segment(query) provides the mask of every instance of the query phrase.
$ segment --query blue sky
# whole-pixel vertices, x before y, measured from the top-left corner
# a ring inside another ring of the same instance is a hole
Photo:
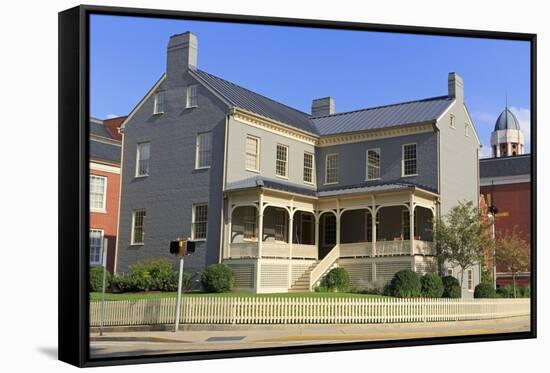
[[[456,70],[464,79],[466,101],[482,143],[488,145],[493,125],[505,105],[506,94],[510,108],[517,115],[526,136],[526,150],[530,151],[529,137],[530,91],[529,75],[530,65],[529,46],[527,42],[337,30],[158,19],[94,15],[91,19],[90,53],[91,113],[93,117],[104,118],[128,114],[165,71],[166,47],[170,35],[192,30],[197,36],[199,44],[198,61],[199,68],[308,113],[313,99],[328,96],[334,97],[338,112],[425,98],[447,94],[447,73]],[[483,154],[488,155],[489,149],[484,145]]]

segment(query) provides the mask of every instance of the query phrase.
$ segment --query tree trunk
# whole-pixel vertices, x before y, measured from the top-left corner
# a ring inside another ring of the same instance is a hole
[[[516,273],[514,272],[512,273],[513,283],[513,297],[516,298],[516,283],[515,279]]]
[[[460,295],[461,299],[463,296],[463,279],[464,271],[464,267],[461,266],[461,271],[460,288],[461,293]]]

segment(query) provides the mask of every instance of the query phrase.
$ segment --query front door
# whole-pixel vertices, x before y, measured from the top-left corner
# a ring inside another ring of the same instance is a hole
[[[336,243],[336,216],[331,213],[326,213],[321,215],[319,235],[319,260],[323,259],[332,249]]]

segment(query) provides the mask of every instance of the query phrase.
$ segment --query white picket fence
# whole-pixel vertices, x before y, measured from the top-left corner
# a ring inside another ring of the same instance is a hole
[[[297,298],[275,297],[197,297],[183,297],[180,317],[181,323],[197,324],[318,324],[427,322],[432,321],[452,321],[501,318],[515,316],[530,315],[530,299],[433,299],[355,298]],[[120,301],[105,302],[104,321],[105,326],[168,324],[175,322],[175,298],[167,298],[152,300]],[[100,302],[90,302],[90,326],[100,326]]]

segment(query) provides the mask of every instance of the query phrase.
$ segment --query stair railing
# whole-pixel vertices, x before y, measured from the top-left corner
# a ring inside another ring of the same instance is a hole
[[[310,273],[309,290],[312,290],[313,287],[320,279],[330,268],[336,261],[340,256],[340,249],[339,245],[335,245],[331,250],[317,265]]]

